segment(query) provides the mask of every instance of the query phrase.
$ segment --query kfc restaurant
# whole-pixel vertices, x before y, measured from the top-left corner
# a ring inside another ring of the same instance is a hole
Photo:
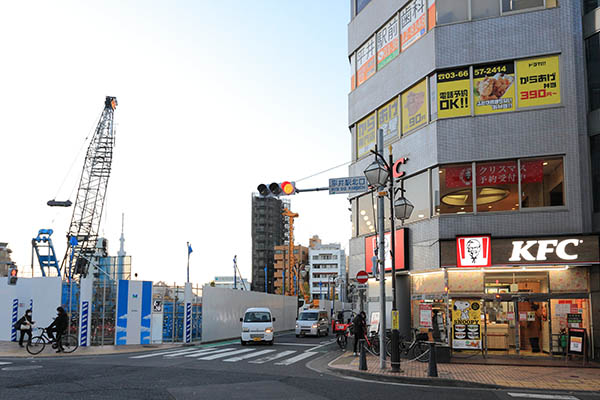
[[[593,306],[599,306],[598,289],[592,287],[591,275],[597,277],[600,260],[599,240],[597,235],[499,238],[488,235],[458,236],[451,240],[440,240],[440,269],[432,271],[409,271],[411,283],[411,311],[412,327],[431,332],[434,339],[449,346],[454,356],[476,352],[487,355],[562,357],[566,352],[593,358],[594,340],[594,333]]]

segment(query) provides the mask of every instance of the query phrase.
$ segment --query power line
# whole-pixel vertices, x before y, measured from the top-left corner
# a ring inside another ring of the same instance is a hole
[[[295,180],[295,182],[299,182],[313,177],[330,171],[341,167],[347,165],[351,163],[351,161],[349,161],[341,164],[327,169],[313,174],[303,178]]]

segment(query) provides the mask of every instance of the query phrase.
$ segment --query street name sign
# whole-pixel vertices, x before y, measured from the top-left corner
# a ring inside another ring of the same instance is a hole
[[[335,178],[329,179],[329,194],[343,194],[361,192],[366,192],[368,189],[368,182],[365,176],[360,176],[358,177],[353,177]]]

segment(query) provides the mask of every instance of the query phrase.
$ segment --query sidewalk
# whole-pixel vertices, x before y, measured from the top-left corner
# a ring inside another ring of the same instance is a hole
[[[62,357],[83,356],[109,354],[125,353],[147,351],[153,351],[181,347],[182,343],[168,344],[145,345],[99,346],[79,347],[75,352],[68,354],[58,353],[48,344],[42,353],[34,356],[28,353],[26,349],[19,347],[17,342],[4,341],[0,341],[0,358],[5,357]]]
[[[505,387],[525,389],[539,389],[585,391],[600,391],[600,369],[590,368],[543,367],[498,365],[450,364],[437,364],[438,378],[431,378],[427,376],[428,364],[415,361],[402,360],[400,373],[392,373],[389,364],[385,370],[379,369],[379,358],[368,354],[367,359],[368,371],[359,371],[359,357],[353,356],[351,352],[347,352],[328,364],[330,370],[347,375],[369,379],[440,386],[485,387]]]

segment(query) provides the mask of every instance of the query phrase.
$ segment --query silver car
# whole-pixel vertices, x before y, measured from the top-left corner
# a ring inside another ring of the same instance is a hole
[[[308,335],[321,336],[323,333],[325,336],[329,335],[329,321],[327,312],[318,310],[307,310],[300,313],[296,323],[295,332],[297,337]]]

